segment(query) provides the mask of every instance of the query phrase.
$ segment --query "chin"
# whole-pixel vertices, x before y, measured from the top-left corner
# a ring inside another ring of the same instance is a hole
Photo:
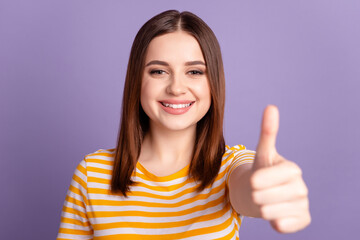
[[[194,127],[196,127],[196,124],[188,124],[181,123],[177,124],[167,124],[163,125],[163,127],[169,130],[174,131],[179,131],[188,129]]]

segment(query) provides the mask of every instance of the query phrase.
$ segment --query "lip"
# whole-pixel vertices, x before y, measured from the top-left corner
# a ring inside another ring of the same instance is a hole
[[[162,100],[158,101],[161,103],[176,104],[186,104],[195,102],[196,101],[186,100],[177,100],[171,99],[167,99],[166,100]]]
[[[180,115],[185,113],[193,106],[195,101],[184,101],[178,100],[176,101],[172,100],[170,101],[159,101],[159,104],[164,111],[170,114],[175,115]],[[193,103],[187,107],[182,108],[178,108],[174,109],[175,108],[165,107],[162,103],[177,104],[184,104]]]

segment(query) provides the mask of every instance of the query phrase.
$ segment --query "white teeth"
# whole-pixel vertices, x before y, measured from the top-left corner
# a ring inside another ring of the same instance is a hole
[[[184,108],[190,106],[191,104],[192,103],[186,104],[174,104],[162,103],[164,106],[176,109],[180,108]]]

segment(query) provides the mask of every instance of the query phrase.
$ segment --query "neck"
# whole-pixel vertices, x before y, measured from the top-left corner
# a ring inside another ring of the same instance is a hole
[[[140,162],[148,162],[157,163],[163,166],[176,166],[188,164],[190,163],[195,143],[196,133],[196,125],[189,127],[189,128],[177,131],[166,129],[160,128],[150,123],[150,127],[148,132],[145,136],[142,144],[141,151],[139,158]]]

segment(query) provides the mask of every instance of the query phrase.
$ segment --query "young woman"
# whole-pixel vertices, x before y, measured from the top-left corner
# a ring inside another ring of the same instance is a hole
[[[276,152],[275,143],[278,125],[278,112],[276,106],[268,106],[264,112],[260,138],[256,154],[241,145],[230,147],[226,145],[223,136],[223,123],[225,92],[225,82],[220,48],[214,33],[202,20],[192,13],[172,10],[157,15],[144,24],[136,36],[131,50],[123,95],[122,116],[117,145],[114,149],[101,149],[85,156],[76,169],[64,204],[59,232],[57,239],[188,239],[238,239],[238,232],[243,216],[260,217],[270,221],[271,225],[279,232],[294,232],[304,228],[310,223],[310,218],[307,188],[301,176],[301,170],[296,164],[285,159]]]

